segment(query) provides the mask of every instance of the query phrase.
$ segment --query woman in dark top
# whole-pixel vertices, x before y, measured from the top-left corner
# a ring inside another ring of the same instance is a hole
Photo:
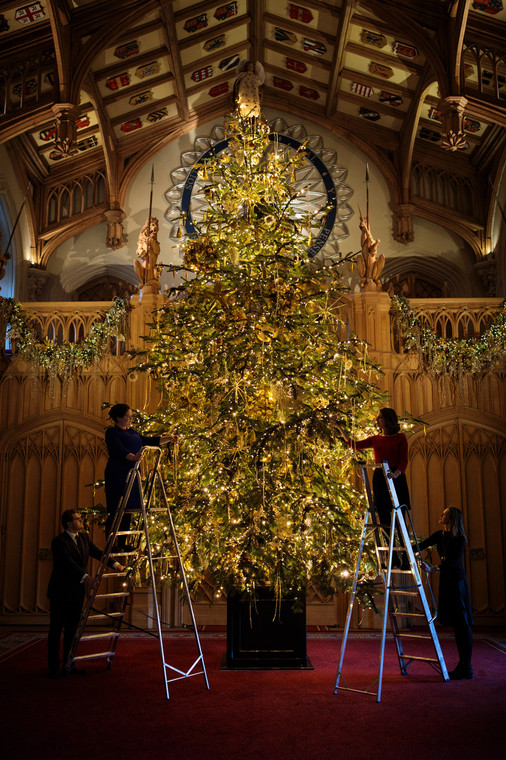
[[[397,415],[394,409],[388,408],[381,408],[376,419],[381,434],[356,441],[351,439],[347,432],[342,429],[340,425],[334,424],[349,446],[356,450],[373,449],[376,463],[380,464],[384,459],[388,462],[396,492],[401,506],[410,509],[410,499],[405,472],[408,462],[408,445],[406,436],[401,433]],[[392,501],[382,469],[376,468],[373,475],[373,490],[375,506],[382,524],[389,524],[391,519]]]
[[[466,541],[462,511],[454,507],[448,507],[443,512],[441,518],[443,529],[435,532],[430,537],[419,544],[420,551],[436,546],[441,562],[438,567],[430,567],[423,562],[426,571],[440,571],[440,579],[437,621],[443,625],[453,627],[459,656],[459,664],[449,674],[451,680],[467,680],[473,678],[471,659],[473,644],[472,627],[473,620],[468,583],[463,565],[463,557]]]
[[[158,436],[144,436],[138,433],[130,427],[132,415],[130,408],[127,404],[115,404],[109,411],[109,415],[115,424],[106,429],[105,436],[109,457],[105,470],[105,488],[108,516],[105,528],[107,536],[109,534],[120,500],[124,492],[126,480],[130,471],[141,458],[141,450],[143,446],[158,446],[171,442],[177,442],[177,436],[166,435]],[[140,510],[142,505],[138,485],[134,483],[127,504],[127,510]],[[119,530],[129,530],[130,516],[125,515]]]

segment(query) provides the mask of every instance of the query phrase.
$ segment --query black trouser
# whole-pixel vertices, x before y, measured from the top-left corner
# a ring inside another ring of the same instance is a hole
[[[453,624],[455,636],[455,640],[459,655],[459,666],[463,669],[471,669],[471,660],[473,645],[473,637],[471,628],[468,623],[466,616],[462,611],[455,620]]]
[[[48,656],[48,665],[49,671],[53,674],[58,673],[60,662],[60,642],[62,630],[63,630],[63,665],[66,664],[74,636],[79,623],[83,603],[84,593],[84,588],[82,597],[70,600],[71,601],[50,599],[50,622],[47,642]]]

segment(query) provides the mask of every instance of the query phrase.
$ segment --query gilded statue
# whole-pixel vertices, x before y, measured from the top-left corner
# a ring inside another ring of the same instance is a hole
[[[361,253],[357,256],[356,261],[357,267],[361,278],[360,283],[360,288],[369,291],[382,291],[382,286],[379,278],[384,267],[385,259],[383,254],[378,255],[378,248],[380,240],[375,240],[372,236],[369,225],[368,220],[362,216],[360,217],[361,243]]]
[[[234,99],[237,109],[242,117],[252,118],[260,116],[260,109],[262,96],[261,89],[265,79],[265,74],[264,69],[261,63],[243,60],[239,62],[236,70],[237,76],[234,85]]]
[[[149,217],[141,230],[136,249],[137,260],[133,261],[136,273],[140,281],[139,290],[143,293],[152,293],[156,294],[160,292],[160,269],[157,264],[157,260],[160,253],[160,245],[157,238],[159,226],[157,218]]]

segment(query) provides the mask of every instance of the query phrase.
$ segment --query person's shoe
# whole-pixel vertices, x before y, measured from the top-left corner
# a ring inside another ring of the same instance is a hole
[[[82,676],[86,675],[86,670],[78,667],[74,665],[69,671],[67,668],[63,668],[62,674],[67,677],[76,675],[78,676]]]
[[[468,667],[463,667],[459,664],[454,670],[449,672],[449,676],[450,680],[472,680],[474,675],[472,668]]]

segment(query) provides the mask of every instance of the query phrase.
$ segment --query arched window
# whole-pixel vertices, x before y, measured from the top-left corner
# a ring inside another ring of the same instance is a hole
[[[8,252],[6,250],[12,229],[4,200],[0,194],[0,252],[1,256],[0,263],[0,295],[5,298],[14,297],[14,274],[15,270],[14,263],[14,238],[10,243]]]

